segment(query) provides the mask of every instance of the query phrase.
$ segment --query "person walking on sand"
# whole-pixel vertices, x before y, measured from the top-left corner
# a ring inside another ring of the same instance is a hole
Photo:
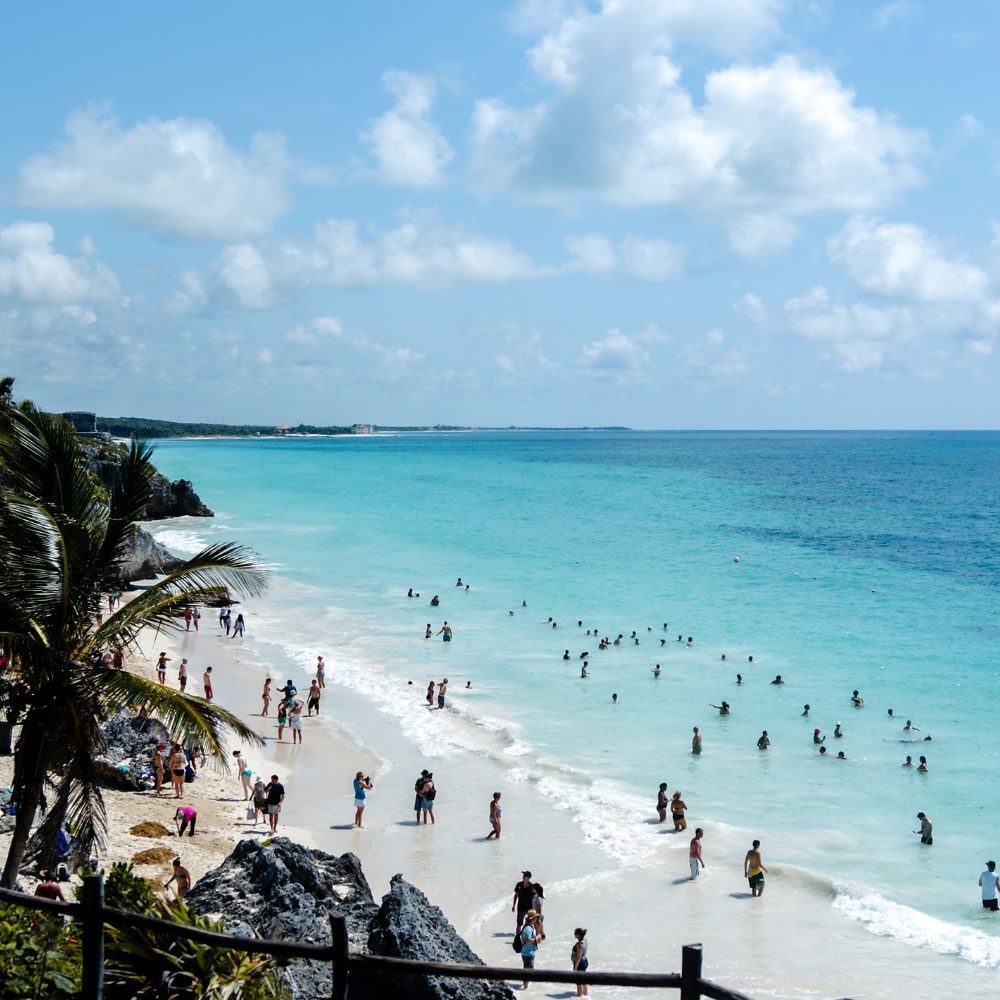
[[[235,762],[239,779],[240,779],[244,794],[244,801],[250,800],[252,792],[252,770],[248,767],[241,750],[234,750],[233,755]]]
[[[670,804],[673,823],[675,832],[680,832],[686,829],[686,824],[685,813],[687,806],[681,797],[682,793],[678,790],[673,793]]]
[[[366,804],[366,791],[371,790],[373,787],[369,777],[363,775],[363,772],[358,771],[353,783],[354,793],[354,802],[356,809],[354,821],[354,825],[360,829],[362,826],[362,817]]]
[[[981,873],[978,884],[981,888],[982,902],[983,908],[993,912],[998,912],[998,888],[1000,888],[1000,877],[996,872],[996,863],[992,860],[986,862],[986,870]]]
[[[180,799],[184,797],[184,785],[186,766],[186,758],[180,746],[175,743],[172,748],[168,763],[171,781],[176,798]]]
[[[437,709],[440,710],[445,708],[445,702],[448,682],[448,678],[444,678],[438,685],[437,700]]]
[[[919,835],[921,844],[928,846],[933,846],[933,824],[923,811],[917,813],[917,817],[920,821],[920,829],[912,832]]]
[[[235,639],[238,634],[241,639],[244,636],[245,624],[243,613],[239,613],[234,624],[232,634],[230,638]]]
[[[164,758],[165,744],[159,743],[153,755],[152,764],[155,784],[154,786],[155,794],[159,796],[162,792],[162,788],[165,768]]]
[[[212,667],[208,666],[203,675],[203,680],[204,696],[207,701],[212,701],[213,697],[212,676]]]
[[[269,707],[271,699],[271,678],[267,677],[265,681],[262,693],[262,717],[268,716],[269,712]]]
[[[744,871],[753,897],[762,896],[764,891],[764,876],[767,871],[762,862],[759,840],[754,840],[751,849],[747,851],[744,861]]]
[[[571,959],[573,971],[586,972],[589,967],[587,956],[587,943],[586,939],[587,929],[578,927],[574,931],[575,942],[571,950]],[[587,996],[589,988],[586,984],[578,983],[576,987],[576,993],[577,997]]]
[[[190,629],[193,617],[192,607],[188,606],[184,610],[183,615],[185,623],[185,630],[190,632]]]
[[[697,878],[701,869],[705,867],[703,862],[701,840],[703,836],[703,828],[696,828],[694,838],[690,841],[689,852],[690,877],[692,881]]]
[[[317,658],[316,672],[315,677],[317,683],[320,688],[325,688],[325,664],[323,656],[319,655]]]
[[[197,634],[199,630],[199,625],[201,616],[201,612],[197,606],[194,606],[192,610],[192,623]]]
[[[254,812],[253,822],[256,827],[261,817],[267,815],[267,790],[261,778],[257,777],[253,785],[252,798],[252,804]]]
[[[170,659],[165,652],[161,651],[158,658],[156,666],[157,677],[159,685],[165,685],[166,681],[167,665]]]
[[[700,755],[702,751],[702,739],[699,728],[696,725],[693,729],[692,748],[691,752],[696,755]]]
[[[188,679],[187,659],[183,658],[178,668],[178,672],[179,688],[182,693],[185,692]]]
[[[668,799],[666,794],[668,786],[666,782],[661,782],[658,788],[656,809],[658,816],[658,822],[663,823],[666,819],[666,811],[668,803]]]
[[[320,697],[321,697],[318,682],[314,679],[311,683],[307,696],[308,716],[311,717],[314,710],[318,717],[319,714]]]
[[[292,739],[293,745],[302,743],[302,713],[304,705],[301,699],[293,698],[289,705],[289,722],[292,733]]]
[[[436,823],[433,810],[436,797],[436,788],[433,778],[433,774],[429,773],[421,789],[421,799],[422,821],[425,826],[429,816],[432,826]]]
[[[189,871],[182,865],[179,857],[175,857],[172,863],[173,872],[170,878],[165,884],[165,888],[169,887],[171,883],[176,882],[176,894],[178,899],[184,899],[191,888],[192,881]]]
[[[500,801],[501,797],[501,792],[494,792],[489,807],[489,821],[492,829],[486,838],[488,840],[495,839],[499,840],[501,836],[501,825],[502,809]]]
[[[266,804],[269,826],[272,833],[277,832],[279,817],[285,794],[285,787],[280,783],[277,775],[272,775],[269,784],[265,786],[266,798]]]

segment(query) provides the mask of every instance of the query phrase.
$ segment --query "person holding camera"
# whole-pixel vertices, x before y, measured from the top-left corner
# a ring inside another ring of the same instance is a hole
[[[362,815],[364,811],[366,803],[366,791],[372,789],[372,784],[369,777],[363,775],[363,772],[358,771],[353,783],[355,797],[354,802],[356,808],[354,824],[358,828],[362,828]]]

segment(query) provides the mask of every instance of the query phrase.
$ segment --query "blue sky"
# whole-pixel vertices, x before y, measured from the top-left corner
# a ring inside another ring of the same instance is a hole
[[[997,350],[1000,327],[1000,147],[996,107],[1000,7],[992,3],[862,2],[855,0],[526,0],[512,4],[220,4],[14,6],[4,14],[9,47],[0,66],[0,368],[17,376],[19,394],[47,408],[178,419],[272,423],[626,424],[637,427],[1000,427]]]

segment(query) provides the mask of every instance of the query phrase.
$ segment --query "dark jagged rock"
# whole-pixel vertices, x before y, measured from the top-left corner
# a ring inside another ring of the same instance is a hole
[[[146,531],[134,526],[131,546],[120,563],[121,583],[126,584],[136,580],[148,580],[165,574],[182,565],[183,561],[175,557]]]
[[[146,512],[146,519],[153,520],[183,516],[214,517],[213,511],[206,506],[195,491],[190,481],[181,479],[170,482],[158,472],[151,481],[152,493]]]
[[[372,955],[464,964],[480,965],[484,964],[457,932],[438,907],[431,904],[423,893],[398,874],[391,879],[390,892],[384,897],[368,940],[368,948]],[[417,1000],[512,1000],[513,994],[504,984],[479,980],[462,980],[443,977],[383,977],[371,970],[369,987],[371,996],[394,996]]]
[[[357,858],[351,853],[338,857],[301,846],[281,836],[264,845],[249,839],[241,841],[222,865],[200,879],[186,898],[189,905],[201,914],[223,919],[231,933],[255,933],[282,939],[321,944],[330,944],[329,912],[338,911],[346,917],[352,950],[365,952],[370,926],[378,909]],[[289,964],[289,985],[296,1000],[329,997],[331,993],[331,966],[318,962],[296,961]],[[369,995],[361,977],[351,976],[351,1000],[365,1000]]]

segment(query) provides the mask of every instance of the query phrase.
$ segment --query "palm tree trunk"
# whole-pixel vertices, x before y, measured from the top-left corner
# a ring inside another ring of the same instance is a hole
[[[15,751],[12,787],[17,810],[13,835],[0,881],[0,888],[13,889],[16,883],[22,859],[29,840],[31,828],[40,802],[45,774],[43,734],[36,728],[25,724],[20,734]]]

